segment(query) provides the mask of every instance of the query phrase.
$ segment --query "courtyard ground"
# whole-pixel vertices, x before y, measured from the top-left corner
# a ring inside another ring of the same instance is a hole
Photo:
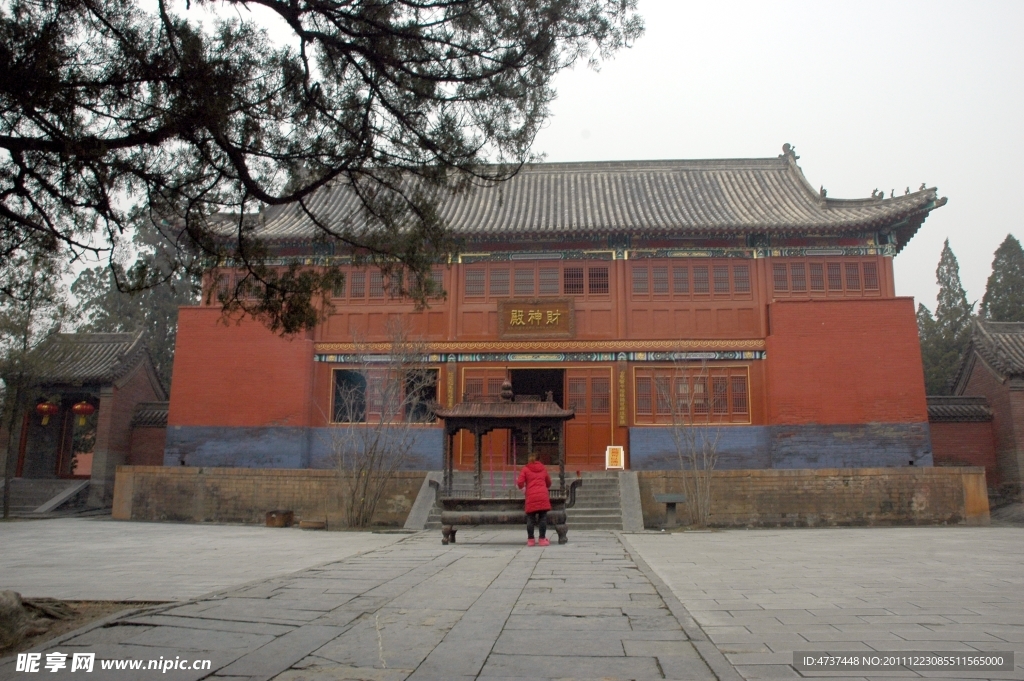
[[[538,679],[571,678],[698,679],[815,678],[792,667],[793,650],[866,651],[1016,651],[1016,668],[1010,672],[844,673],[843,678],[1024,678],[1024,527],[945,527],[775,530],[668,533],[571,532],[569,545],[527,549],[520,530],[461,530],[458,543],[441,547],[439,532],[400,535],[306,532],[245,527],[126,523],[98,520],[52,520],[0,525],[0,586],[36,596],[180,601],[117,616],[41,646],[37,652],[95,652],[98,659],[210,659],[210,671],[96,671],[84,678],[245,679],[312,681],[331,679]],[[0,679],[28,678],[7,659],[0,663]]]

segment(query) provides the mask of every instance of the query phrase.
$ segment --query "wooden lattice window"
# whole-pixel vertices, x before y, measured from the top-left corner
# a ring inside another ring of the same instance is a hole
[[[693,384],[693,413],[697,415],[707,415],[709,406],[708,403],[707,378],[702,376],[694,379]]]
[[[384,375],[380,372],[370,372],[367,381],[366,400],[367,412],[378,415],[383,412],[384,404]]]
[[[465,383],[464,390],[466,398],[478,398],[483,395],[484,387],[484,382],[483,378],[466,378]]]
[[[588,268],[588,293],[592,295],[605,295],[609,293],[609,270],[607,266],[593,266]],[[580,287],[582,290],[582,281]],[[567,295],[570,292],[566,291]]]
[[[568,407],[576,412],[577,416],[586,412],[586,388],[587,378],[568,378]]]
[[[669,293],[669,289],[668,266],[656,266],[652,268],[652,287],[653,293],[661,295]]]
[[[632,286],[634,294],[649,294],[649,289],[648,270],[646,266],[634,266],[632,270]]]
[[[372,299],[376,299],[383,298],[385,294],[384,279],[383,273],[379,271],[371,271],[369,279],[369,297]]]
[[[475,297],[483,297],[485,294],[485,278],[486,272],[484,268],[467,268],[465,274],[465,281],[464,294],[466,298]]]
[[[659,367],[650,369],[636,368],[636,418],[638,424],[646,423],[672,425],[694,425],[736,422],[749,423],[748,391],[746,369],[737,367],[709,368],[692,367],[688,368]]]
[[[732,398],[732,413],[739,415],[748,413],[747,388],[747,380],[745,376],[731,376]]]
[[[826,263],[827,267],[828,287],[828,291],[843,291],[842,283],[841,264],[833,262],[831,263]]]
[[[790,266],[790,277],[792,289],[793,292],[805,292],[807,289],[807,284],[805,270],[805,265],[801,263],[792,263]]]
[[[565,295],[583,295],[584,291],[584,282],[583,267],[571,266],[573,267],[566,267],[563,272],[563,288]]]
[[[860,274],[859,264],[855,263],[846,263],[845,267],[846,273],[846,286],[847,290],[858,291],[861,289]]]
[[[436,267],[431,269],[430,278],[431,291],[433,295],[439,297],[444,294],[443,276],[443,272],[442,268]]]
[[[693,292],[696,294],[708,294],[710,290],[709,283],[709,272],[707,266],[693,266]]]
[[[535,293],[535,282],[534,269],[518,267],[514,269],[514,292],[516,296],[533,296]]]
[[[724,376],[712,376],[712,412],[716,415],[727,415],[729,410],[728,389],[728,379]]]
[[[673,267],[673,292],[677,294],[689,294],[689,277],[688,268],[684,266]]]
[[[596,377],[591,379],[591,414],[608,414],[610,411],[610,379]]]
[[[775,292],[785,292],[789,290],[786,264],[777,263],[773,265],[773,287]]]
[[[676,414],[688,414],[690,407],[690,393],[689,380],[684,376],[678,378],[675,382],[675,392]]]
[[[865,262],[863,265],[864,290],[878,290],[879,288],[877,269],[876,263],[872,262]]]
[[[559,270],[557,267],[541,267],[539,270],[539,294],[543,296],[548,295],[558,295],[560,291]]]
[[[733,279],[734,291],[737,293],[750,293],[750,280],[749,267],[746,265],[736,265],[733,269]]]
[[[730,292],[728,267],[724,265],[717,265],[713,267],[714,293],[719,294],[727,294]]]
[[[490,270],[489,275],[489,295],[493,297],[508,297],[510,289],[510,277],[508,268],[495,268]]]
[[[655,376],[655,384],[657,413],[661,415],[671,415],[672,404],[671,399],[672,398],[670,377],[666,375]]]
[[[335,282],[332,288],[332,298],[344,298],[345,296],[346,283],[349,276],[342,276],[339,280]]]
[[[492,377],[487,379],[487,395],[490,397],[496,397],[500,395],[501,391],[501,387],[504,381],[504,378],[498,378]]]
[[[823,264],[819,263],[812,263],[809,265],[810,281],[810,290],[813,291],[820,292],[825,290]]]
[[[361,299],[365,298],[366,290],[366,273],[362,271],[351,273],[351,298],[356,299]]]
[[[635,398],[636,414],[643,416],[653,416],[652,407],[651,388],[652,382],[650,377],[643,377],[637,377],[636,382],[636,394]]]
[[[392,299],[396,299],[402,297],[403,293],[402,294],[404,279],[404,271],[400,269],[396,269],[388,278],[387,284],[388,296]]]

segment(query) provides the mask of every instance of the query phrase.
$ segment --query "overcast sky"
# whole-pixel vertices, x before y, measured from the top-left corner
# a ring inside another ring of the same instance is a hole
[[[906,187],[935,186],[950,202],[930,215],[919,232],[895,259],[897,291],[935,309],[935,271],[944,238],[948,238],[958,259],[969,300],[981,301],[994,251],[1009,232],[1024,237],[1017,201],[1024,179],[1024,2],[751,2],[639,0],[647,34],[596,73],[582,66],[557,78],[558,97],[549,123],[534,145],[550,161],[775,157],[785,142],[795,145],[801,167],[812,186],[824,185],[831,198],[865,198],[876,188],[903,194]]]

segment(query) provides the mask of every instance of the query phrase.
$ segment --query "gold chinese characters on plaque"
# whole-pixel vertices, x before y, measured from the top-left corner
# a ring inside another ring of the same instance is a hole
[[[498,302],[499,326],[499,334],[502,339],[515,338],[575,338],[575,324],[573,299],[543,299],[541,300],[506,300]]]

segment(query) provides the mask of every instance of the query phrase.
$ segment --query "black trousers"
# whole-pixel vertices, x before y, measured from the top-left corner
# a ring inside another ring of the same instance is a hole
[[[533,539],[535,526],[538,526],[539,530],[539,538],[544,540],[546,533],[547,525],[546,521],[547,515],[547,511],[539,511],[527,514],[527,528],[528,538]]]

